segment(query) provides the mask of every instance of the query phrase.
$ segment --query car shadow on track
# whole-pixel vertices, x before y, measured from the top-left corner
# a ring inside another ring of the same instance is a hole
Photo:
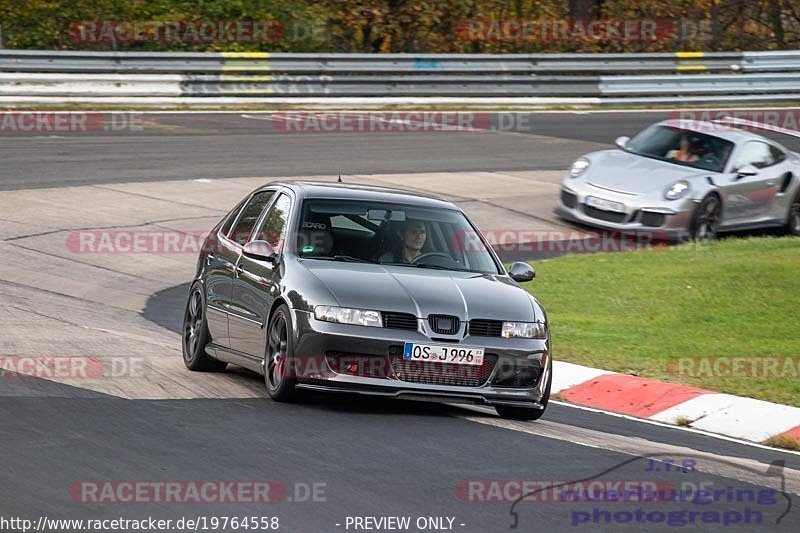
[[[299,405],[327,411],[335,411],[339,413],[386,415],[439,416],[451,416],[461,411],[457,407],[445,404],[421,401],[403,400],[390,398],[368,397],[349,394],[336,394],[304,393],[299,401]],[[184,309],[189,292],[190,282],[156,292],[147,300],[142,316],[148,320],[175,333],[181,333]],[[224,373],[236,375],[238,379],[262,382],[263,378],[258,374],[237,366],[230,365]],[[265,389],[264,398],[268,397]]]

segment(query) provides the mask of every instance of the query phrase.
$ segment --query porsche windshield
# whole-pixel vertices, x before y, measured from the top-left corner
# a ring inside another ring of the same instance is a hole
[[[722,172],[734,146],[732,142],[711,135],[664,125],[654,125],[641,132],[625,146],[625,150],[632,153],[695,168],[717,172]]]
[[[350,200],[309,199],[303,202],[302,216],[297,237],[297,253],[300,257],[313,259],[398,265],[413,268],[424,268],[492,274],[499,274],[498,266],[476,231],[461,212],[453,209],[438,209],[409,205]]]

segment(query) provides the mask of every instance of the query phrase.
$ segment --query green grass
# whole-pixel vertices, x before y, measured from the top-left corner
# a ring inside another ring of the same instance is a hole
[[[702,387],[712,390],[800,406],[800,375],[788,373],[778,377],[718,377],[709,372],[702,376],[680,375],[670,364],[670,359],[678,357],[718,356],[789,356],[795,358],[793,368],[797,371],[800,361],[800,238],[732,238],[709,244],[690,244],[635,252],[576,255],[534,262],[538,278],[527,286],[546,308],[552,331],[554,358],[614,371]]]

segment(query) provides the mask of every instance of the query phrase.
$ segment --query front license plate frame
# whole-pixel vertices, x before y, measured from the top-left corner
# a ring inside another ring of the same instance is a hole
[[[403,359],[409,361],[415,361],[433,363],[478,366],[483,365],[485,354],[485,348],[472,346],[466,346],[422,343],[408,342],[404,343]]]

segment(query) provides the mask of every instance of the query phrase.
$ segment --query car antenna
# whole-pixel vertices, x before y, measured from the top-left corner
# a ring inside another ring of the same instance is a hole
[[[342,180],[341,175],[339,172],[338,179],[338,183],[342,183]]]

